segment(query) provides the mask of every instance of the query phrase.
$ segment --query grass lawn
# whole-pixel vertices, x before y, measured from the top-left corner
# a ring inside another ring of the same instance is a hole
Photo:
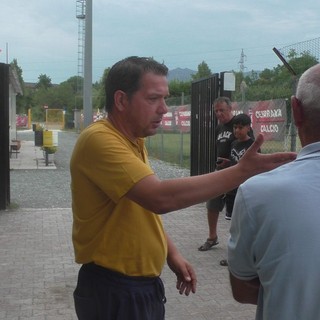
[[[159,132],[159,133],[146,139],[146,145],[149,155],[149,156],[171,163],[179,165],[181,167],[190,168],[190,133],[185,133]],[[262,153],[270,153],[277,152],[290,151],[291,147],[291,140],[289,136],[285,141],[265,141],[262,146]],[[296,140],[296,150],[299,151],[301,147],[298,137]]]

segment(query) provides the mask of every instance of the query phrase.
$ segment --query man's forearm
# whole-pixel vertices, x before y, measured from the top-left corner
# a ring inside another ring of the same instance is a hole
[[[232,289],[232,291],[234,299],[240,303],[249,304],[253,304],[257,305],[260,286],[260,282],[259,278],[257,278],[247,281],[242,280],[238,279],[235,277],[230,273],[230,281]]]

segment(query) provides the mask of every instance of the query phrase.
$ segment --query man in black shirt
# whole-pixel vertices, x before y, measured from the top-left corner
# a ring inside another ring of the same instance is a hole
[[[226,97],[219,97],[214,101],[213,106],[216,117],[218,121],[218,124],[215,131],[216,143],[216,149],[217,159],[216,170],[224,169],[230,165],[230,158],[231,144],[235,139],[233,132],[233,122],[232,105],[230,99]],[[233,203],[233,199],[229,199],[228,195],[221,195],[220,197],[212,199],[206,202],[208,223],[209,229],[209,235],[205,243],[198,248],[199,251],[206,251],[218,244],[217,227],[219,214],[226,205],[226,212],[232,210]]]

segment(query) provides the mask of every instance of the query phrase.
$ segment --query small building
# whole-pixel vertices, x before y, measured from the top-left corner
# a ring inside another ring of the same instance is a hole
[[[16,111],[16,96],[19,94],[23,94],[22,88],[17,74],[15,70],[11,67],[9,69],[9,143],[13,140],[17,140],[16,116],[17,112]]]
[[[16,126],[16,98],[17,94],[22,94],[21,86],[17,75],[10,65],[2,63],[0,63],[0,138],[1,136],[0,143],[0,210],[6,209],[10,203],[10,162],[9,157],[11,149],[12,140],[16,140],[17,135]]]

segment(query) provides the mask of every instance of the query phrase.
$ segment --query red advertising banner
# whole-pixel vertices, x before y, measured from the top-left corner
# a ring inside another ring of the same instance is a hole
[[[161,128],[166,131],[190,132],[190,128],[191,112],[190,105],[188,105],[184,106],[172,107],[163,117],[161,124]]]
[[[168,111],[164,116],[163,114],[162,123],[161,121],[161,126],[163,130],[171,131],[175,129],[175,120],[173,116],[173,111]]]
[[[27,127],[28,125],[28,116],[24,115],[16,115],[16,127]]]
[[[261,132],[264,136],[265,140],[283,140],[285,137],[287,120],[286,101],[283,99],[277,99],[275,100],[257,101],[235,102],[232,105],[234,115],[241,113],[245,113],[251,116],[252,123],[252,127],[255,135]],[[191,118],[191,105],[185,105],[183,106],[171,107],[169,111],[163,117],[161,125],[163,130],[168,131],[190,132]]]
[[[285,137],[287,120],[286,101],[283,99],[278,99],[274,100],[261,101],[253,102],[233,103],[233,114],[244,113],[250,115],[252,123],[252,128],[255,135],[261,132],[264,136],[265,140],[283,140]]]
[[[190,128],[191,112],[190,107],[186,106],[180,106],[175,112],[175,114],[176,124],[180,132],[190,132]]]

